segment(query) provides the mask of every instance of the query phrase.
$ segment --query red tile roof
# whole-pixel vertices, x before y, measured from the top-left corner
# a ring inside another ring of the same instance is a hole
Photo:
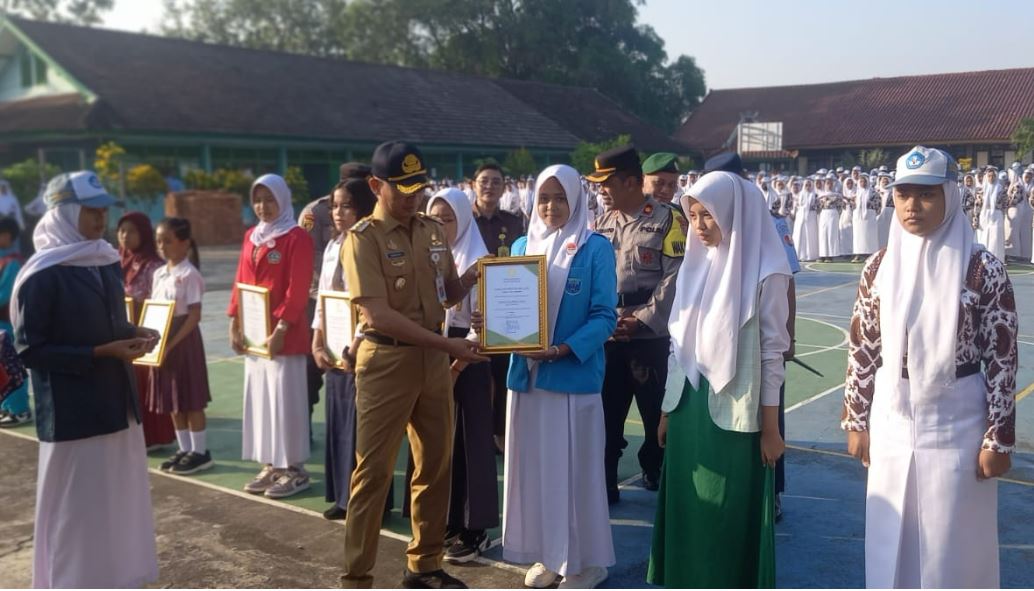
[[[758,122],[783,122],[783,149],[798,149],[908,145],[925,142],[931,144],[1006,143],[1022,117],[1034,117],[1034,68],[1026,68],[850,81],[810,85],[719,90],[712,90],[673,137],[706,154],[720,149],[732,133],[744,112],[758,112]]]

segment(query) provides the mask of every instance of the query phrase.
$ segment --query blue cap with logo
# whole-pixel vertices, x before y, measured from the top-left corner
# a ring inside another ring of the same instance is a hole
[[[98,208],[104,208],[119,204],[119,201],[106,192],[98,176],[92,171],[85,170],[69,173],[63,173],[51,179],[44,191],[43,198],[45,205],[49,210],[66,203],[75,203],[83,207]]]
[[[895,181],[890,185],[895,186],[908,184],[929,185],[936,185],[951,181],[957,183],[959,170],[956,161],[948,154],[942,150],[920,146],[916,146],[898,159],[896,168]]]

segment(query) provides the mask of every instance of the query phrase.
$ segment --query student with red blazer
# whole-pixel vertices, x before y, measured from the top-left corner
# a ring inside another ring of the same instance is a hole
[[[309,488],[309,476],[302,467],[310,452],[305,360],[311,343],[311,332],[305,317],[312,272],[313,243],[309,235],[296,224],[289,187],[279,175],[267,174],[256,180],[251,189],[251,204],[260,223],[245,234],[235,282],[267,288],[269,292],[270,324],[273,329],[266,342],[272,355],[269,359],[248,354],[245,363],[244,401],[242,436],[242,457],[262,463],[263,467],[257,476],[244,487],[245,491],[273,498],[287,497]],[[239,293],[235,284],[227,314],[231,317],[230,338],[234,350],[240,354],[246,353],[238,311]]]

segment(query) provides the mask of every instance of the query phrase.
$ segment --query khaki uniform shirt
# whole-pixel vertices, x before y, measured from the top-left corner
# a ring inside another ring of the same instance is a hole
[[[384,298],[390,307],[424,328],[433,331],[441,330],[445,315],[445,306],[455,302],[444,302],[444,284],[458,279],[452,256],[441,224],[429,217],[419,213],[411,220],[411,226],[407,227],[392,217],[378,204],[372,215],[358,222],[347,235],[342,248],[342,264],[345,274],[345,282],[353,299],[368,298]],[[440,277],[443,297],[439,299],[438,281]]]
[[[311,202],[305,206],[299,216],[298,223],[311,237],[314,245],[314,270],[312,283],[310,287],[310,297],[314,299],[318,298],[318,284],[322,266],[323,252],[333,236],[334,228],[330,210],[330,196],[325,196],[321,198]]]
[[[667,324],[674,299],[676,276],[684,255],[686,238],[684,218],[677,211],[648,197],[639,211],[630,217],[615,209],[608,211],[599,219],[595,230],[610,240],[615,250],[617,265],[617,292],[628,296],[645,291],[653,292],[645,304],[622,307],[619,302],[618,315],[632,315],[647,327],[634,334],[633,340],[668,336]]]

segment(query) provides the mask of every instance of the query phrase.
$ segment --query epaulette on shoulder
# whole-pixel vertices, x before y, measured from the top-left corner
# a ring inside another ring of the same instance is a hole
[[[363,233],[371,224],[371,220],[368,218],[364,218],[355,224],[351,229],[352,232]]]
[[[443,226],[444,224],[437,218],[433,216],[428,215],[422,212],[417,212],[416,216],[420,219],[424,221],[428,221],[433,222],[438,225]]]

